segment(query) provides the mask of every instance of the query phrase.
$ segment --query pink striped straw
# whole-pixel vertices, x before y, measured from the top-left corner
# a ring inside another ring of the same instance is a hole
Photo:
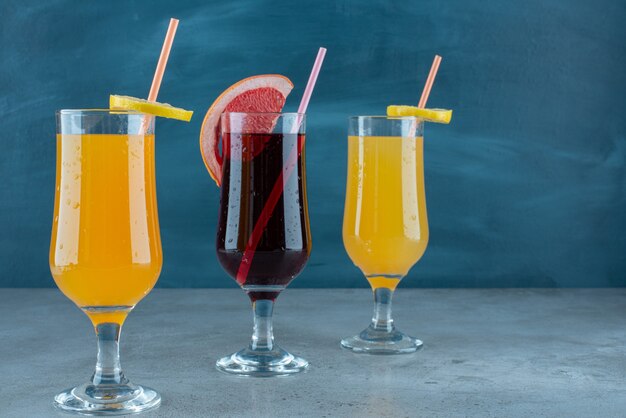
[[[435,78],[440,64],[441,63],[442,57],[438,55],[435,55],[430,71],[423,90],[421,97],[419,101],[418,108],[425,108],[431,89],[434,83]]]
[[[319,74],[324,60],[327,49],[322,47],[320,47],[315,61],[310,74],[308,81],[297,112],[300,114],[305,114],[311,97]],[[298,116],[296,123],[293,125],[291,133],[297,133],[302,122],[301,117],[302,116]]]
[[[268,197],[249,238],[237,273],[236,280],[241,286],[245,283],[256,249],[269,220],[284,190],[287,181],[297,165],[297,160],[302,151],[304,144],[304,137],[302,141],[298,140],[284,163],[283,168]],[[298,109],[298,114],[305,114],[314,88],[326,53],[326,48],[320,47]],[[298,116],[296,122],[293,126],[291,132],[293,134],[297,134],[302,121],[300,116]]]
[[[316,83],[319,74],[324,60],[327,49],[322,47],[320,47],[309,78],[302,98],[298,109],[298,113],[306,113],[307,108]]]

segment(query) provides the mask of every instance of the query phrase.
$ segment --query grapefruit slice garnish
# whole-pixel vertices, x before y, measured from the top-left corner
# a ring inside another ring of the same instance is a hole
[[[219,152],[220,130],[220,119],[223,112],[259,112],[268,113],[281,111],[289,94],[294,87],[289,79],[281,75],[260,75],[244,79],[227,88],[213,103],[205,115],[200,134],[200,147],[203,160],[211,176],[219,187],[221,183],[221,168],[223,159]],[[264,130],[271,131],[272,123],[259,127],[255,127],[256,133],[264,133]]]

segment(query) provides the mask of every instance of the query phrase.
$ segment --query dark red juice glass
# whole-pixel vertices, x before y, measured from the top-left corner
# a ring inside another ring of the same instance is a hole
[[[273,305],[277,296],[304,268],[311,250],[311,241],[306,192],[304,147],[305,139],[305,115],[296,113],[224,113],[221,120],[222,158],[221,198],[216,245],[218,259],[225,271],[234,278],[252,300],[254,313],[254,331],[251,346],[217,361],[217,369],[230,373],[251,376],[270,376],[295,373],[307,368],[306,360],[291,355],[273,343],[272,322]]]

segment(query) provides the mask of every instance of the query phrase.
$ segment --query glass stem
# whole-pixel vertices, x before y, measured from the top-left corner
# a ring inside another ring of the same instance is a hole
[[[272,320],[274,301],[267,299],[261,299],[253,302],[254,320],[254,329],[250,345],[250,349],[254,351],[271,351],[273,348],[273,343],[274,339],[273,334],[273,327]]]
[[[394,328],[392,316],[392,298],[394,290],[383,287],[379,287],[374,290],[375,307],[371,325],[371,327],[377,330],[389,332],[393,330]]]
[[[91,381],[95,385],[109,385],[124,384],[128,382],[123,373],[121,368],[119,354],[119,341],[121,328],[120,324],[114,323],[99,323],[96,328],[98,350],[96,367]]]

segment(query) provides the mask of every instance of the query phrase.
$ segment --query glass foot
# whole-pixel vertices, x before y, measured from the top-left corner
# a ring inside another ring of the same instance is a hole
[[[340,342],[343,348],[351,350],[356,353],[377,354],[403,354],[412,353],[422,348],[423,344],[420,340],[409,336],[399,331],[394,328],[390,330],[381,330],[370,326],[356,336],[344,339]]]
[[[66,390],[55,397],[54,406],[64,411],[85,415],[97,415],[104,416],[134,414],[157,408],[161,402],[161,397],[155,390],[145,387],[130,384],[112,385],[102,385],[85,384],[74,388]]]
[[[216,362],[216,368],[221,371],[227,373],[241,376],[262,377],[270,377],[295,374],[306,370],[309,364],[307,360],[293,355],[278,347],[276,345],[272,351],[255,351],[248,348],[244,349],[229,356],[223,357]]]

